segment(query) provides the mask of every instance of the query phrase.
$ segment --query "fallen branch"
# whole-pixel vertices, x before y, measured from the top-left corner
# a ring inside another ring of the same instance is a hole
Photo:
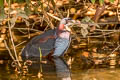
[[[47,12],[48,15],[53,18],[59,21],[61,21],[61,19],[57,17],[52,14]]]
[[[118,47],[114,49],[111,53],[112,54],[117,50],[119,49],[120,45],[118,45]]]
[[[87,36],[90,37],[99,37],[109,35],[115,32],[110,32],[108,33],[96,36]]]

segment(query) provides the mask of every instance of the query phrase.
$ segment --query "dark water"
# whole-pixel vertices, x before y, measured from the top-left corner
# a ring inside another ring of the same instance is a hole
[[[89,69],[91,68],[87,69],[81,69],[78,67],[74,67],[74,66],[70,69],[67,64],[65,60],[61,58],[56,58],[50,61],[48,60],[42,60],[46,63],[39,63],[39,61],[33,61],[33,63],[29,65],[27,65],[28,69],[28,71],[26,75],[20,74],[18,74],[15,70],[15,68],[11,67],[11,61],[5,61],[1,64],[0,65],[0,80],[120,80],[120,75],[119,77],[120,72],[120,68],[116,68],[112,69],[108,68],[99,68]],[[40,72],[42,72],[42,78],[39,77]],[[78,64],[80,63],[76,63],[76,65]]]
[[[120,71],[120,67],[119,65],[114,68],[110,68],[109,64],[104,64],[96,65],[91,62],[91,60],[84,57],[81,55],[86,55],[90,52],[84,51],[77,52],[77,51],[73,53],[71,53],[75,55],[71,55],[73,60],[72,62],[69,62],[70,57],[68,56],[63,59],[64,58],[55,58],[50,60],[46,59],[42,59],[42,61],[40,64],[40,59],[31,59],[33,60],[32,64],[24,64],[23,66],[23,62],[21,62],[22,66],[21,70],[20,68],[20,73],[18,73],[19,70],[16,71],[15,67],[11,66],[12,60],[0,60],[0,80],[120,80],[120,75],[119,77]],[[24,65],[27,66],[27,70],[24,70]],[[7,52],[4,53],[8,54]],[[41,74],[42,76],[42,77],[40,76]],[[98,54],[100,55],[99,53],[96,54]],[[69,64],[72,63],[71,65]],[[108,66],[103,66],[106,65]],[[8,57],[7,59],[9,59]]]

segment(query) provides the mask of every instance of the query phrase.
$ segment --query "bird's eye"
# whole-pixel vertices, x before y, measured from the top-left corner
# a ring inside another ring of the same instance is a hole
[[[73,19],[69,18],[66,20],[66,24],[68,24],[70,21],[71,23],[71,20]]]
[[[70,18],[68,18],[68,20],[73,20]]]
[[[70,21],[66,20],[66,24],[68,24],[68,22]]]

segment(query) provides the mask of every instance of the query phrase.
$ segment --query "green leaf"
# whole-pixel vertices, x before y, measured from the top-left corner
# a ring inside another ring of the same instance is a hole
[[[28,16],[29,15],[32,14],[30,7],[30,0],[25,0],[26,2],[25,9],[24,10]]]
[[[26,1],[24,0],[16,0],[16,2],[20,3],[24,3]]]
[[[112,3],[115,1],[113,0],[108,0]]]
[[[4,8],[1,8],[0,6],[0,16],[4,17]]]
[[[13,0],[13,4],[14,3],[18,0]]]
[[[41,48],[39,46],[40,58],[40,62],[42,59],[42,55]]]
[[[0,24],[2,24],[2,21],[7,18],[7,15],[5,14],[1,15],[0,13]]]
[[[90,1],[94,4],[96,0],[92,0]]]
[[[30,0],[25,0],[28,6],[30,4]]]
[[[4,0],[0,0],[0,17],[3,17],[4,19]]]
[[[28,16],[29,15],[32,14],[30,7],[27,5],[26,5],[24,10]]]
[[[87,16],[80,21],[82,22],[92,22],[91,18]]]
[[[4,0],[0,0],[0,7],[4,7]]]
[[[103,5],[104,1],[105,0],[99,0],[100,5]]]
[[[41,5],[42,10],[43,8],[43,3],[39,0],[38,3],[40,7]]]

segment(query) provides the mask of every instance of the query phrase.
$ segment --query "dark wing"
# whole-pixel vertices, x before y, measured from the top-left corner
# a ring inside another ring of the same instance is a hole
[[[56,36],[55,35],[55,30],[49,30],[44,33],[40,35],[33,38],[25,47],[22,52],[22,57],[29,57],[27,58],[32,57],[40,57],[40,49],[43,56],[49,55],[48,54],[52,51],[50,50],[54,49],[55,38],[52,38],[48,36]],[[47,39],[48,40],[42,41],[42,40],[46,39],[46,37],[49,37]]]

